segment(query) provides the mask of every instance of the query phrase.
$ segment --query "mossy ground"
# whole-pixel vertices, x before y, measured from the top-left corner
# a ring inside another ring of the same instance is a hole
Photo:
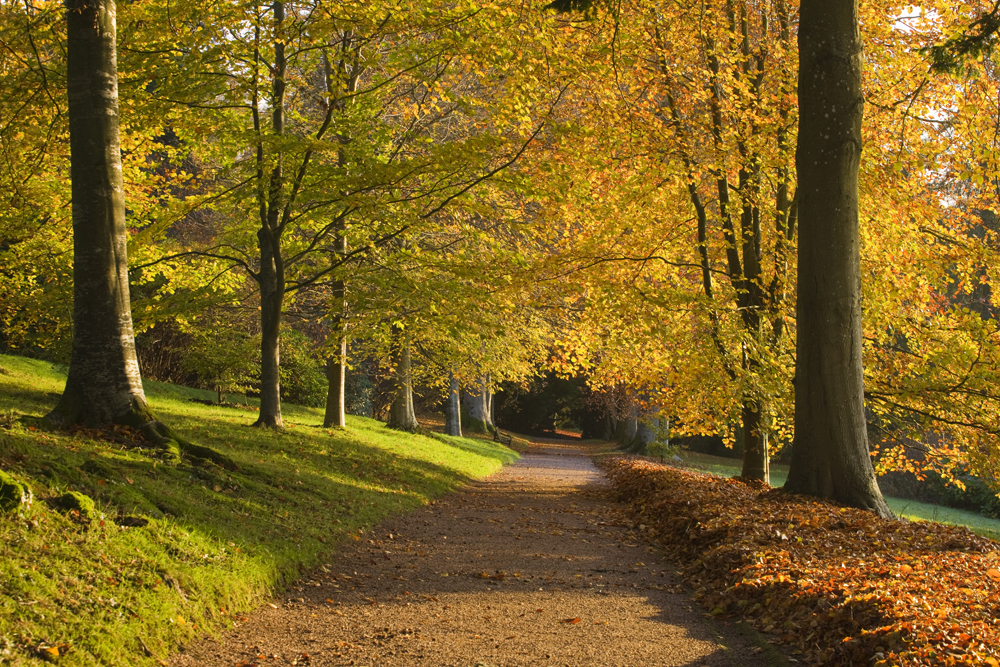
[[[37,665],[59,653],[59,665],[153,665],[190,639],[238,623],[239,613],[260,604],[270,593],[317,563],[327,562],[338,540],[357,538],[382,517],[407,511],[468,481],[488,474],[518,457],[513,451],[486,440],[412,435],[389,430],[371,419],[349,418],[346,430],[323,429],[321,411],[284,405],[286,430],[282,433],[250,428],[255,412],[202,405],[189,399],[213,399],[211,393],[147,381],[146,395],[155,413],[186,439],[224,453],[240,466],[234,472],[194,458],[176,466],[157,459],[154,451],[129,446],[129,437],[106,439],[93,432],[47,431],[37,421],[55,404],[66,378],[61,370],[45,362],[0,355],[0,413],[8,416],[0,426],[0,468],[28,485],[37,499],[27,510],[0,515],[0,663]],[[57,506],[56,499],[73,490],[96,500],[95,520],[89,522]]]

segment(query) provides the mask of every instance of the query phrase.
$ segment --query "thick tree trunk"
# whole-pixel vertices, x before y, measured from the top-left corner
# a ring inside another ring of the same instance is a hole
[[[445,406],[445,434],[453,436],[462,436],[461,419],[461,412],[460,387],[458,379],[450,372],[450,378],[449,391]]]
[[[769,447],[768,434],[762,419],[762,412],[757,401],[745,399],[742,406],[742,423],[744,442],[743,462],[741,476],[745,478],[759,480],[770,485],[769,454]]]
[[[479,377],[478,381],[475,385],[466,387],[463,404],[465,411],[463,421],[466,431],[478,433],[490,433],[493,429],[493,424],[490,407],[489,375],[484,375]]]
[[[347,341],[345,337],[340,337],[338,349],[335,354],[331,356],[328,362],[328,393],[324,421],[324,427],[337,427],[344,428],[346,424],[346,415],[345,398],[347,363]]]
[[[412,391],[411,358],[409,340],[407,334],[400,332],[398,336],[395,365],[395,394],[393,402],[390,407],[389,419],[386,425],[394,429],[412,432],[418,430],[420,426],[415,416]]]
[[[892,516],[879,490],[869,455],[863,395],[862,343],[858,201],[858,171],[861,153],[862,89],[862,56],[856,0],[802,0],[799,30],[799,87],[800,127],[796,161],[799,183],[799,231],[795,434],[786,491],[822,497]]]
[[[81,423],[93,426],[114,423],[147,423],[153,421],[147,410],[135,348],[131,316],[126,248],[125,212],[119,137],[115,4],[113,0],[66,0],[68,49],[67,68],[71,162],[72,214],[74,240],[74,332],[68,378],[63,396],[47,419],[57,425]]]
[[[631,447],[635,441],[638,429],[638,412],[634,401],[629,407],[626,415],[619,421],[616,439],[621,447],[627,449]]]

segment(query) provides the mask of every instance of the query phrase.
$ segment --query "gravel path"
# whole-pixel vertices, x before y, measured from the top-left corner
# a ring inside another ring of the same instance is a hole
[[[583,666],[766,666],[740,635],[718,637],[719,625],[706,623],[671,577],[671,570],[651,547],[641,544],[616,505],[602,499],[604,480],[578,446],[548,442],[536,443],[517,464],[413,513],[384,522],[355,543],[342,546],[328,564],[301,580],[284,597],[248,616],[243,625],[220,638],[191,646],[170,660],[177,667],[206,666],[305,665],[505,667],[519,665]]]

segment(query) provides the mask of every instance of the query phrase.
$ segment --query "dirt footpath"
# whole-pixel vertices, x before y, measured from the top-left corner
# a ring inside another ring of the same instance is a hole
[[[566,444],[536,444],[517,464],[427,507],[377,526],[356,543],[342,546],[324,566],[292,588],[286,596],[248,616],[243,625],[216,641],[202,642],[171,658],[174,666],[323,665],[501,667],[520,665],[582,666],[754,666],[767,664],[739,634],[718,636],[718,626],[705,620],[676,586],[670,569],[651,548],[638,541],[617,508],[602,497],[603,478],[579,448]]]

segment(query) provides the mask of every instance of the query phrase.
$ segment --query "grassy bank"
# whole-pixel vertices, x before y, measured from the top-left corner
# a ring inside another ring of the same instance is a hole
[[[948,525],[965,526],[985,537],[1000,541],[1000,520],[989,518],[973,512],[913,500],[896,498],[887,496],[886,499],[890,507],[898,516],[914,521],[934,521]],[[693,468],[728,478],[741,474],[741,461],[682,450],[679,454],[686,464]],[[771,473],[771,486],[781,487],[787,479],[788,465],[772,464]]]
[[[214,448],[239,466],[231,471],[195,458],[178,465],[159,460],[152,451],[131,446],[128,434],[48,432],[30,418],[42,416],[55,404],[66,377],[49,363],[0,355],[0,469],[29,486],[35,497],[31,505],[0,515],[0,663],[31,664],[58,657],[59,665],[154,665],[187,640],[239,623],[240,613],[261,603],[270,593],[314,565],[327,561],[338,540],[360,539],[364,529],[388,515],[407,511],[472,479],[487,475],[518,456],[511,450],[484,440],[400,434],[366,418],[349,418],[346,431],[320,429],[321,411],[285,405],[286,432],[278,434],[250,428],[255,411],[200,405],[190,399],[213,399],[213,393],[148,382],[146,395],[157,415],[190,441]],[[82,493],[96,502],[92,516],[56,504],[69,491]]]

